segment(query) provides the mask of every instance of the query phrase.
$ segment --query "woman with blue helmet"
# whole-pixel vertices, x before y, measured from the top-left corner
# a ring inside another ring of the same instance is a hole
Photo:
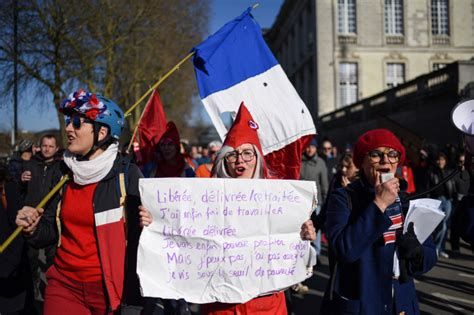
[[[31,246],[42,247],[56,243],[58,247],[54,263],[47,273],[48,285],[45,293],[44,314],[107,314],[113,312],[123,304],[139,298],[138,283],[134,272],[136,261],[136,248],[138,241],[138,207],[140,203],[138,187],[138,181],[142,174],[136,165],[130,164],[119,154],[118,142],[124,126],[124,115],[119,106],[107,98],[79,89],[62,102],[59,109],[65,116],[66,122],[67,149],[64,155],[65,171],[71,178],[63,189],[57,209],[50,207],[43,209],[24,207],[18,212],[16,224],[23,227],[24,234]]]

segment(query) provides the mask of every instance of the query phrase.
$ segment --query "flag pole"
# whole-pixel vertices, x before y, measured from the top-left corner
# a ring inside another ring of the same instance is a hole
[[[68,179],[69,181],[69,177],[66,173],[63,177],[56,185],[40,202],[35,208],[43,208],[49,200],[64,184]],[[20,233],[24,227],[18,226],[15,230],[0,246],[0,254],[2,253]]]
[[[178,70],[181,65],[193,56],[195,52],[194,51],[190,53],[184,58],[162,77],[143,95],[139,98],[140,99],[134,103],[124,114],[125,117],[129,116],[132,111],[155,89],[160,85],[173,73],[177,70]],[[138,125],[139,121],[137,124]]]
[[[141,98],[124,113],[125,117],[129,115],[132,110],[137,106],[151,93],[160,85],[173,73],[177,70],[178,70],[181,65],[189,59],[196,53],[194,51],[190,53],[185,57],[169,71],[154,84]],[[144,115],[147,106],[145,104],[145,106],[138,121],[136,125],[127,149],[127,151],[130,151],[132,145],[137,133],[138,129],[138,127]]]

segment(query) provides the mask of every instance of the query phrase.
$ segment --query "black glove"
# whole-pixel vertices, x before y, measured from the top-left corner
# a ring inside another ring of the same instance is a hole
[[[418,240],[414,231],[414,227],[413,222],[410,222],[406,233],[397,238],[398,258],[401,260],[405,260],[411,262],[413,266],[417,269],[422,265],[423,259],[424,254],[422,246]]]

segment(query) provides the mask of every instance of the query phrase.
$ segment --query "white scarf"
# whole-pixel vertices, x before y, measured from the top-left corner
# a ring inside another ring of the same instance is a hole
[[[85,185],[98,182],[106,176],[112,168],[118,152],[118,143],[113,143],[104,152],[92,160],[78,161],[74,154],[68,151],[64,152],[64,163],[70,168],[73,173],[74,182],[80,185]]]

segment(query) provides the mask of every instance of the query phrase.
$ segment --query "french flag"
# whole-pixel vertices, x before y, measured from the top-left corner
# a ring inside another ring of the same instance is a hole
[[[260,27],[250,13],[251,7],[240,16],[229,22],[199,45],[192,49],[195,53],[193,61],[200,96],[209,115],[223,142],[228,131],[222,119],[223,113],[230,113],[234,119],[241,103],[244,102],[252,116],[259,125],[258,133],[264,155],[273,177],[291,179],[298,179],[302,153],[307,144],[316,133],[316,129],[310,113],[269,48],[264,41]]]

